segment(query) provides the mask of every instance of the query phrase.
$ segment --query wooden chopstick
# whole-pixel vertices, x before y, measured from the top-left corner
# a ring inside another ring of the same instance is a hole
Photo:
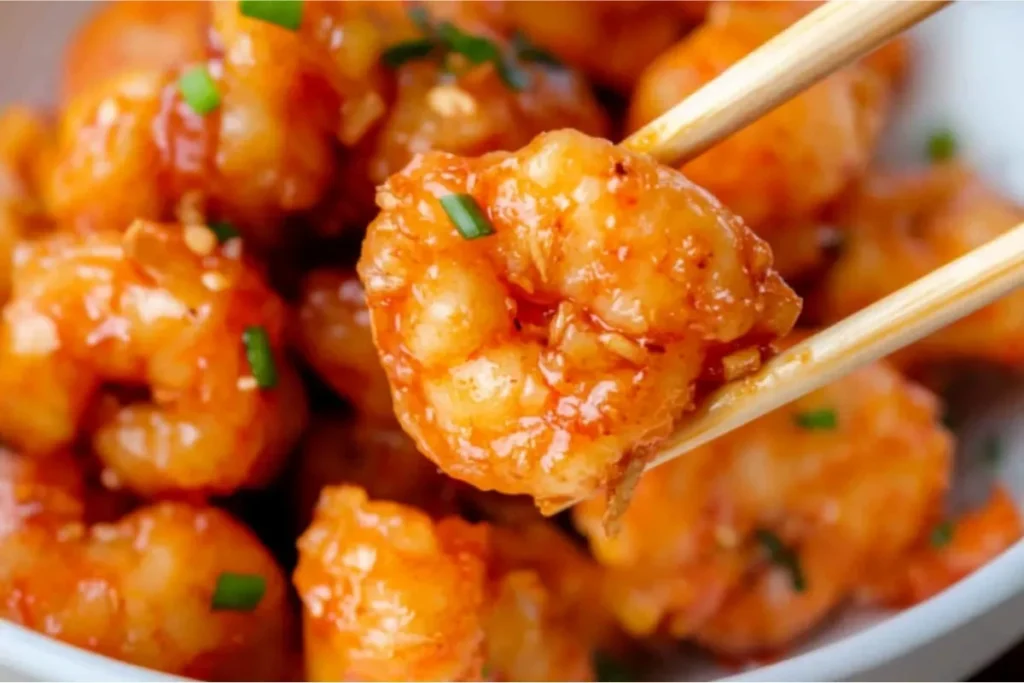
[[[809,14],[741,60],[663,115],[634,133],[620,144],[630,150],[650,154],[663,163],[675,165],[695,155],[769,111],[828,74],[882,45],[886,40],[949,4],[948,0],[831,0]]]

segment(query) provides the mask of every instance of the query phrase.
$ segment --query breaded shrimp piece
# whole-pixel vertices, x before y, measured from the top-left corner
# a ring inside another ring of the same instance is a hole
[[[868,66],[855,65],[832,74],[681,167],[688,178],[709,191],[738,214],[780,254],[790,248],[806,249],[807,240],[817,240],[803,224],[866,169],[888,110],[891,90],[901,63],[894,50],[888,50]],[[707,22],[655,60],[639,78],[631,103],[627,126],[633,131],[659,116],[811,9],[811,3],[714,3]],[[780,255],[779,264],[793,263],[796,268],[806,268],[807,259]]]
[[[987,187],[974,173],[960,164],[950,163],[915,172],[874,172],[841,204],[833,221],[844,235],[839,257],[815,292],[810,308],[824,323],[841,319],[992,239],[1024,221],[1024,209]],[[1024,365],[1024,290],[1009,295],[901,351],[896,357],[899,361],[913,363],[955,358],[978,358],[1014,365]]]
[[[299,540],[299,563],[293,579],[304,605],[306,674],[310,680],[358,680],[381,681],[412,680],[480,680],[484,658],[484,632],[481,618],[487,597],[486,574],[487,531],[451,517],[435,523],[424,513],[397,503],[369,501],[364,491],[354,486],[327,487],[321,497],[313,523]]]
[[[884,364],[873,364],[643,476],[637,486],[632,504],[621,519],[621,533],[611,538],[602,533],[603,502],[593,498],[573,510],[575,524],[588,536],[597,559],[611,568],[608,581],[620,587],[608,592],[624,627],[641,636],[663,628],[676,637],[691,636],[719,653],[740,656],[782,648],[816,624],[854,590],[864,571],[902,555],[938,517],[950,474],[952,439],[940,424],[937,399]],[[761,545],[776,545],[773,565]]]
[[[941,537],[942,531],[938,526],[930,535],[891,565],[880,568],[866,579],[858,592],[858,597],[869,602],[882,604],[889,607],[902,608],[921,602],[937,594],[988,563],[1018,541],[1024,536],[1024,524],[1015,502],[1004,488],[998,486],[983,506],[966,514],[949,525],[949,541]]]
[[[341,484],[351,484],[363,488],[371,499],[392,501],[416,507],[436,517],[457,513],[456,497],[457,483],[440,473],[432,462],[418,452],[413,442],[393,420],[385,422],[358,417],[329,416],[316,419],[305,435],[296,474],[297,501],[303,526],[308,523],[323,488]]]
[[[722,357],[738,353],[758,364],[761,350],[792,327],[801,303],[771,267],[770,249],[712,197],[674,171],[605,142],[568,130],[542,134],[516,154],[495,153],[473,160],[436,152],[421,156],[382,187],[377,198],[382,211],[369,228],[358,269],[365,287],[377,346],[390,382],[397,417],[420,449],[450,475],[485,490],[531,495],[545,508],[582,497],[623,476],[629,463],[640,464],[692,405],[697,380],[721,381],[735,365]],[[480,207],[496,234],[473,240],[463,238],[441,206],[440,198],[466,193]]]
[[[122,660],[177,675],[212,680],[276,679],[290,676],[292,616],[287,605],[285,577],[252,533],[219,509],[168,502],[139,509],[113,524],[84,525],[83,483],[76,463],[64,452],[47,459],[30,458],[7,451],[0,453],[0,616],[71,644]],[[221,577],[227,573],[259,577],[263,597],[249,609],[217,610],[211,604]]]
[[[373,341],[364,289],[354,271],[324,268],[308,273],[303,280],[298,305],[297,344],[303,357],[332,389],[352,403],[361,416],[380,421],[394,421],[394,416],[389,385]],[[386,495],[380,496],[370,488],[371,496],[397,500]]]
[[[259,486],[273,476],[304,425],[305,401],[300,382],[282,352],[285,307],[250,264],[239,256],[239,242],[219,248],[212,233],[139,222],[125,235],[108,232],[85,236],[62,234],[18,247],[12,299],[4,308],[0,334],[0,432],[6,441],[32,452],[49,452],[72,442],[82,429],[87,432],[97,456],[126,487],[144,495],[184,492],[224,495],[244,486]],[[278,371],[275,388],[259,388],[242,335],[248,333],[267,340],[267,362]],[[100,389],[114,387],[146,387],[149,395],[133,402],[130,396],[108,394],[86,415]]]

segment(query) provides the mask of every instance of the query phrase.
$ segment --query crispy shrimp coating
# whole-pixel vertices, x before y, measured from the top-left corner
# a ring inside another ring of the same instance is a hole
[[[588,536],[597,559],[609,567],[609,597],[624,627],[639,636],[663,629],[676,637],[691,636],[721,654],[746,655],[773,651],[788,644],[816,624],[853,591],[864,572],[900,557],[938,517],[950,474],[952,439],[940,424],[936,398],[882,363],[867,367],[643,476],[615,537],[602,534],[603,502],[594,498],[574,508],[575,523]],[[764,552],[765,539],[774,539],[794,555],[789,567],[777,552],[773,564]]]
[[[800,302],[772,269],[770,250],[714,199],[673,170],[572,130],[543,134],[516,154],[494,153],[474,160],[441,153],[424,154],[379,191],[380,216],[370,225],[358,269],[366,290],[376,342],[390,382],[397,416],[422,451],[450,475],[482,489],[534,496],[542,506],[584,497],[622,475],[630,461],[638,464],[693,404],[696,381],[723,377],[723,355],[753,354],[792,327]],[[497,234],[474,240],[464,239],[440,206],[440,197],[468,192],[488,218]]]
[[[70,643],[120,660],[182,676],[211,680],[240,680],[289,678],[292,652],[292,616],[288,609],[285,577],[254,535],[225,513],[213,507],[166,503],[140,508],[113,524],[84,525],[83,483],[75,462],[64,452],[47,459],[31,458],[0,451],[0,617]],[[250,611],[212,609],[211,602],[220,576],[226,573],[259,576],[265,589],[259,603]]]
[[[1002,234],[1024,220],[1024,209],[988,188],[974,173],[958,163],[950,163],[915,172],[877,172],[870,175],[840,206],[834,220],[843,237],[839,259],[828,272],[812,299],[812,311],[825,322],[838,320],[891,293],[935,269]],[[1014,365],[1024,365],[1024,290],[1005,297],[898,353],[899,362],[931,361],[953,358],[979,358]]]
[[[949,523],[948,540],[942,538],[943,531],[941,525],[894,563],[875,572],[864,581],[858,595],[864,601],[899,608],[907,607],[932,597],[988,563],[1024,537],[1024,523],[1014,500],[1004,488],[998,486],[984,505]]]
[[[888,110],[892,83],[900,67],[899,48],[887,51],[868,66],[858,65],[837,71],[683,166],[683,172],[738,214],[782,255],[791,247],[806,249],[807,239],[818,239],[801,225],[866,169]],[[707,22],[655,60],[639,79],[631,103],[627,126],[633,131],[656,118],[790,24],[812,6],[808,3],[715,3]],[[806,256],[779,255],[779,264],[805,268]]]
[[[241,258],[238,239],[219,248],[212,233],[139,222],[125,235],[107,232],[86,236],[63,234],[18,246],[12,298],[3,309],[0,339],[0,433],[6,441],[32,452],[48,452],[72,442],[83,428],[99,458],[122,484],[144,495],[184,492],[227,494],[243,486],[259,486],[272,477],[304,425],[305,401],[300,382],[281,351],[285,308],[250,264]],[[279,380],[275,388],[259,389],[242,335],[258,328],[267,337]],[[140,386],[148,390],[148,396],[131,395]],[[120,386],[128,392],[110,392]]]
[[[313,523],[299,540],[300,560],[293,579],[303,603],[306,673],[309,680],[480,680],[484,658],[484,633],[481,616],[487,598],[486,571],[486,532],[453,517],[435,523],[424,513],[397,503],[369,501],[364,491],[354,486],[327,487],[321,497]]]
[[[352,403],[360,415],[378,421],[394,421],[394,414],[389,385],[373,341],[364,289],[355,272],[338,269],[322,269],[309,272],[303,280],[298,304],[297,343],[303,357],[329,386]],[[371,488],[371,496],[394,500],[403,500],[385,495],[380,496]]]

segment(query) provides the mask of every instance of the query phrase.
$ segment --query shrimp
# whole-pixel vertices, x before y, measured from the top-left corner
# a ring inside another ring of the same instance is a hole
[[[828,237],[813,225],[816,213],[866,170],[888,111],[892,89],[902,65],[899,47],[869,62],[837,71],[682,167],[687,177],[713,194],[742,218],[779,253],[780,266],[793,266],[782,273],[789,277],[821,261]],[[627,124],[633,131],[662,114],[809,10],[811,3],[714,3],[707,22],[655,60],[640,77],[632,98]],[[819,244],[817,251],[808,258],[808,244]],[[786,254],[791,249],[798,249],[797,255]]]
[[[456,482],[439,473],[435,465],[417,451],[413,442],[394,421],[382,422],[358,417],[346,419],[332,417],[316,420],[306,434],[296,474],[297,495],[301,522],[308,523],[322,489],[327,486],[347,483],[362,487],[372,499],[386,500],[414,506],[437,517],[454,514],[458,507]]]
[[[623,626],[642,637],[663,628],[676,637],[691,636],[717,652],[732,655],[757,654],[783,647],[816,624],[854,590],[863,571],[903,555],[938,516],[950,476],[952,439],[940,424],[936,398],[882,363],[865,368],[645,475],[638,484],[632,504],[621,519],[621,534],[610,538],[602,533],[603,501],[590,499],[573,509],[575,523],[589,538],[596,557],[610,568],[609,580],[622,586],[609,592]],[[777,566],[766,564],[759,545],[771,546]]]
[[[394,414],[388,381],[373,343],[369,312],[366,305],[364,288],[354,272],[336,269],[322,269],[309,272],[303,280],[298,306],[297,343],[303,357],[329,386],[352,403],[361,416],[379,421],[394,421]]]
[[[6,441],[35,454],[56,450],[72,442],[82,429],[89,435],[94,452],[122,485],[146,496],[177,492],[224,495],[244,486],[259,486],[271,479],[302,429],[306,403],[299,379],[281,353],[284,307],[246,260],[240,259],[240,241],[217,247],[213,233],[140,222],[125,235],[107,232],[84,236],[63,233],[18,246],[12,298],[4,308],[0,336],[0,433]],[[243,333],[266,338],[269,347],[259,361],[277,368],[277,388],[259,388],[243,342]],[[132,396],[131,388],[148,387],[148,396]],[[118,384],[130,393],[110,392]]]
[[[452,517],[435,523],[423,513],[396,503],[369,501],[364,491],[348,485],[324,489],[312,524],[299,539],[299,563],[293,579],[303,603],[306,669],[309,680],[480,680],[484,658],[484,632],[482,616],[487,597],[486,562],[486,531]]]
[[[951,525],[949,540],[926,538],[894,563],[870,574],[858,591],[858,597],[866,602],[882,604],[889,607],[907,607],[932,597],[988,563],[1024,536],[1024,524],[1016,504],[1004,488],[998,486],[984,506],[968,513]],[[933,533],[940,531],[937,526]]]
[[[843,236],[841,252],[812,298],[811,311],[824,322],[841,319],[1001,234],[1024,220],[1024,209],[992,191],[968,168],[954,162],[915,172],[874,172],[841,204],[834,219]],[[910,364],[954,358],[978,358],[1019,366],[1024,364],[1024,290],[1010,294],[896,354],[897,362]]]
[[[420,450],[450,475],[482,489],[533,496],[543,508],[584,497],[622,475],[630,462],[639,464],[693,404],[696,381],[727,375],[733,353],[760,362],[760,350],[791,328],[800,308],[799,300],[772,269],[770,250],[717,202],[678,173],[602,141],[568,130],[542,134],[516,154],[495,153],[473,160],[436,152],[421,156],[382,187],[377,198],[382,211],[369,228],[358,269],[366,291],[376,343],[391,385],[397,416]],[[440,198],[463,193],[482,208],[496,234],[477,240],[464,239],[441,208]]]
[[[76,461],[65,451],[44,459],[3,451],[0,455],[0,617],[81,647],[137,665],[154,668],[178,676],[218,679],[289,678],[292,664],[292,617],[287,604],[286,579],[268,552],[247,529],[217,508],[168,502],[140,508],[114,523],[85,526],[84,485]],[[219,580],[229,573],[257,577],[263,592],[257,604],[246,610],[217,610],[212,604]]]

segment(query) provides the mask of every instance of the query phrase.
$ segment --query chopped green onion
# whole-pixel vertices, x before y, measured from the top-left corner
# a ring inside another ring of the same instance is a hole
[[[957,141],[953,132],[948,129],[942,129],[933,133],[928,140],[927,149],[928,158],[933,162],[940,162],[948,160],[954,157],[957,152]]]
[[[532,83],[532,78],[530,73],[521,67],[511,58],[504,57],[494,62],[494,64],[499,76],[506,85],[511,89],[518,92],[522,91],[530,87]]]
[[[512,45],[515,51],[517,58],[522,61],[540,64],[551,67],[561,68],[564,66],[562,62],[550,52],[537,46],[521,31],[517,31],[512,38]]]
[[[592,653],[592,664],[597,681],[617,682],[628,681],[634,681],[636,678],[621,661],[605,652],[598,650]]]
[[[446,214],[464,239],[471,240],[490,235],[495,232],[493,227],[473,197],[468,194],[451,194],[440,198],[440,202]]]
[[[1004,454],[1004,449],[1002,441],[998,435],[989,435],[985,440],[983,446],[983,456],[986,463],[992,467],[997,467],[1002,461]]]
[[[939,548],[946,546],[951,542],[954,534],[954,528],[953,523],[947,520],[940,523],[932,530],[929,540],[932,547]]]
[[[481,678],[486,681],[491,679],[492,670],[489,663],[485,662],[481,669]]]
[[[211,603],[212,610],[252,611],[258,606],[264,595],[266,588],[266,580],[261,576],[257,575],[223,572],[218,577]]]
[[[205,66],[196,66],[181,75],[178,82],[179,90],[187,104],[198,114],[203,115],[210,113],[219,107],[221,101],[219,92],[216,83]]]
[[[266,330],[260,326],[249,326],[244,331],[242,337],[246,352],[247,358],[258,387],[262,389],[273,388],[277,383],[277,372],[268,336]]]
[[[433,28],[430,23],[430,18],[428,10],[421,4],[417,2],[411,3],[407,6],[406,13],[409,18],[423,33],[428,34],[433,33]]]
[[[303,0],[240,0],[239,5],[241,14],[248,17],[261,20],[294,31],[299,29],[303,13]]]
[[[231,223],[224,221],[216,221],[208,223],[207,227],[217,237],[218,242],[222,244],[234,238],[240,237],[240,233]]]
[[[382,61],[387,67],[396,68],[407,62],[428,56],[437,46],[434,40],[429,38],[422,38],[399,42],[385,49],[381,56]]]
[[[799,413],[795,416],[795,423],[800,427],[809,430],[831,430],[836,428],[838,424],[838,418],[836,412],[831,409],[823,409]]]
[[[464,55],[471,63],[478,64],[490,61],[496,61],[500,59],[501,55],[500,51],[494,42],[486,38],[464,32],[449,22],[444,22],[437,27],[437,34],[452,51]]]
[[[758,529],[755,533],[756,538],[766,551],[772,563],[783,568],[789,573],[793,590],[799,593],[805,592],[807,586],[806,579],[803,573],[797,554],[782,542],[777,535],[767,529]]]

